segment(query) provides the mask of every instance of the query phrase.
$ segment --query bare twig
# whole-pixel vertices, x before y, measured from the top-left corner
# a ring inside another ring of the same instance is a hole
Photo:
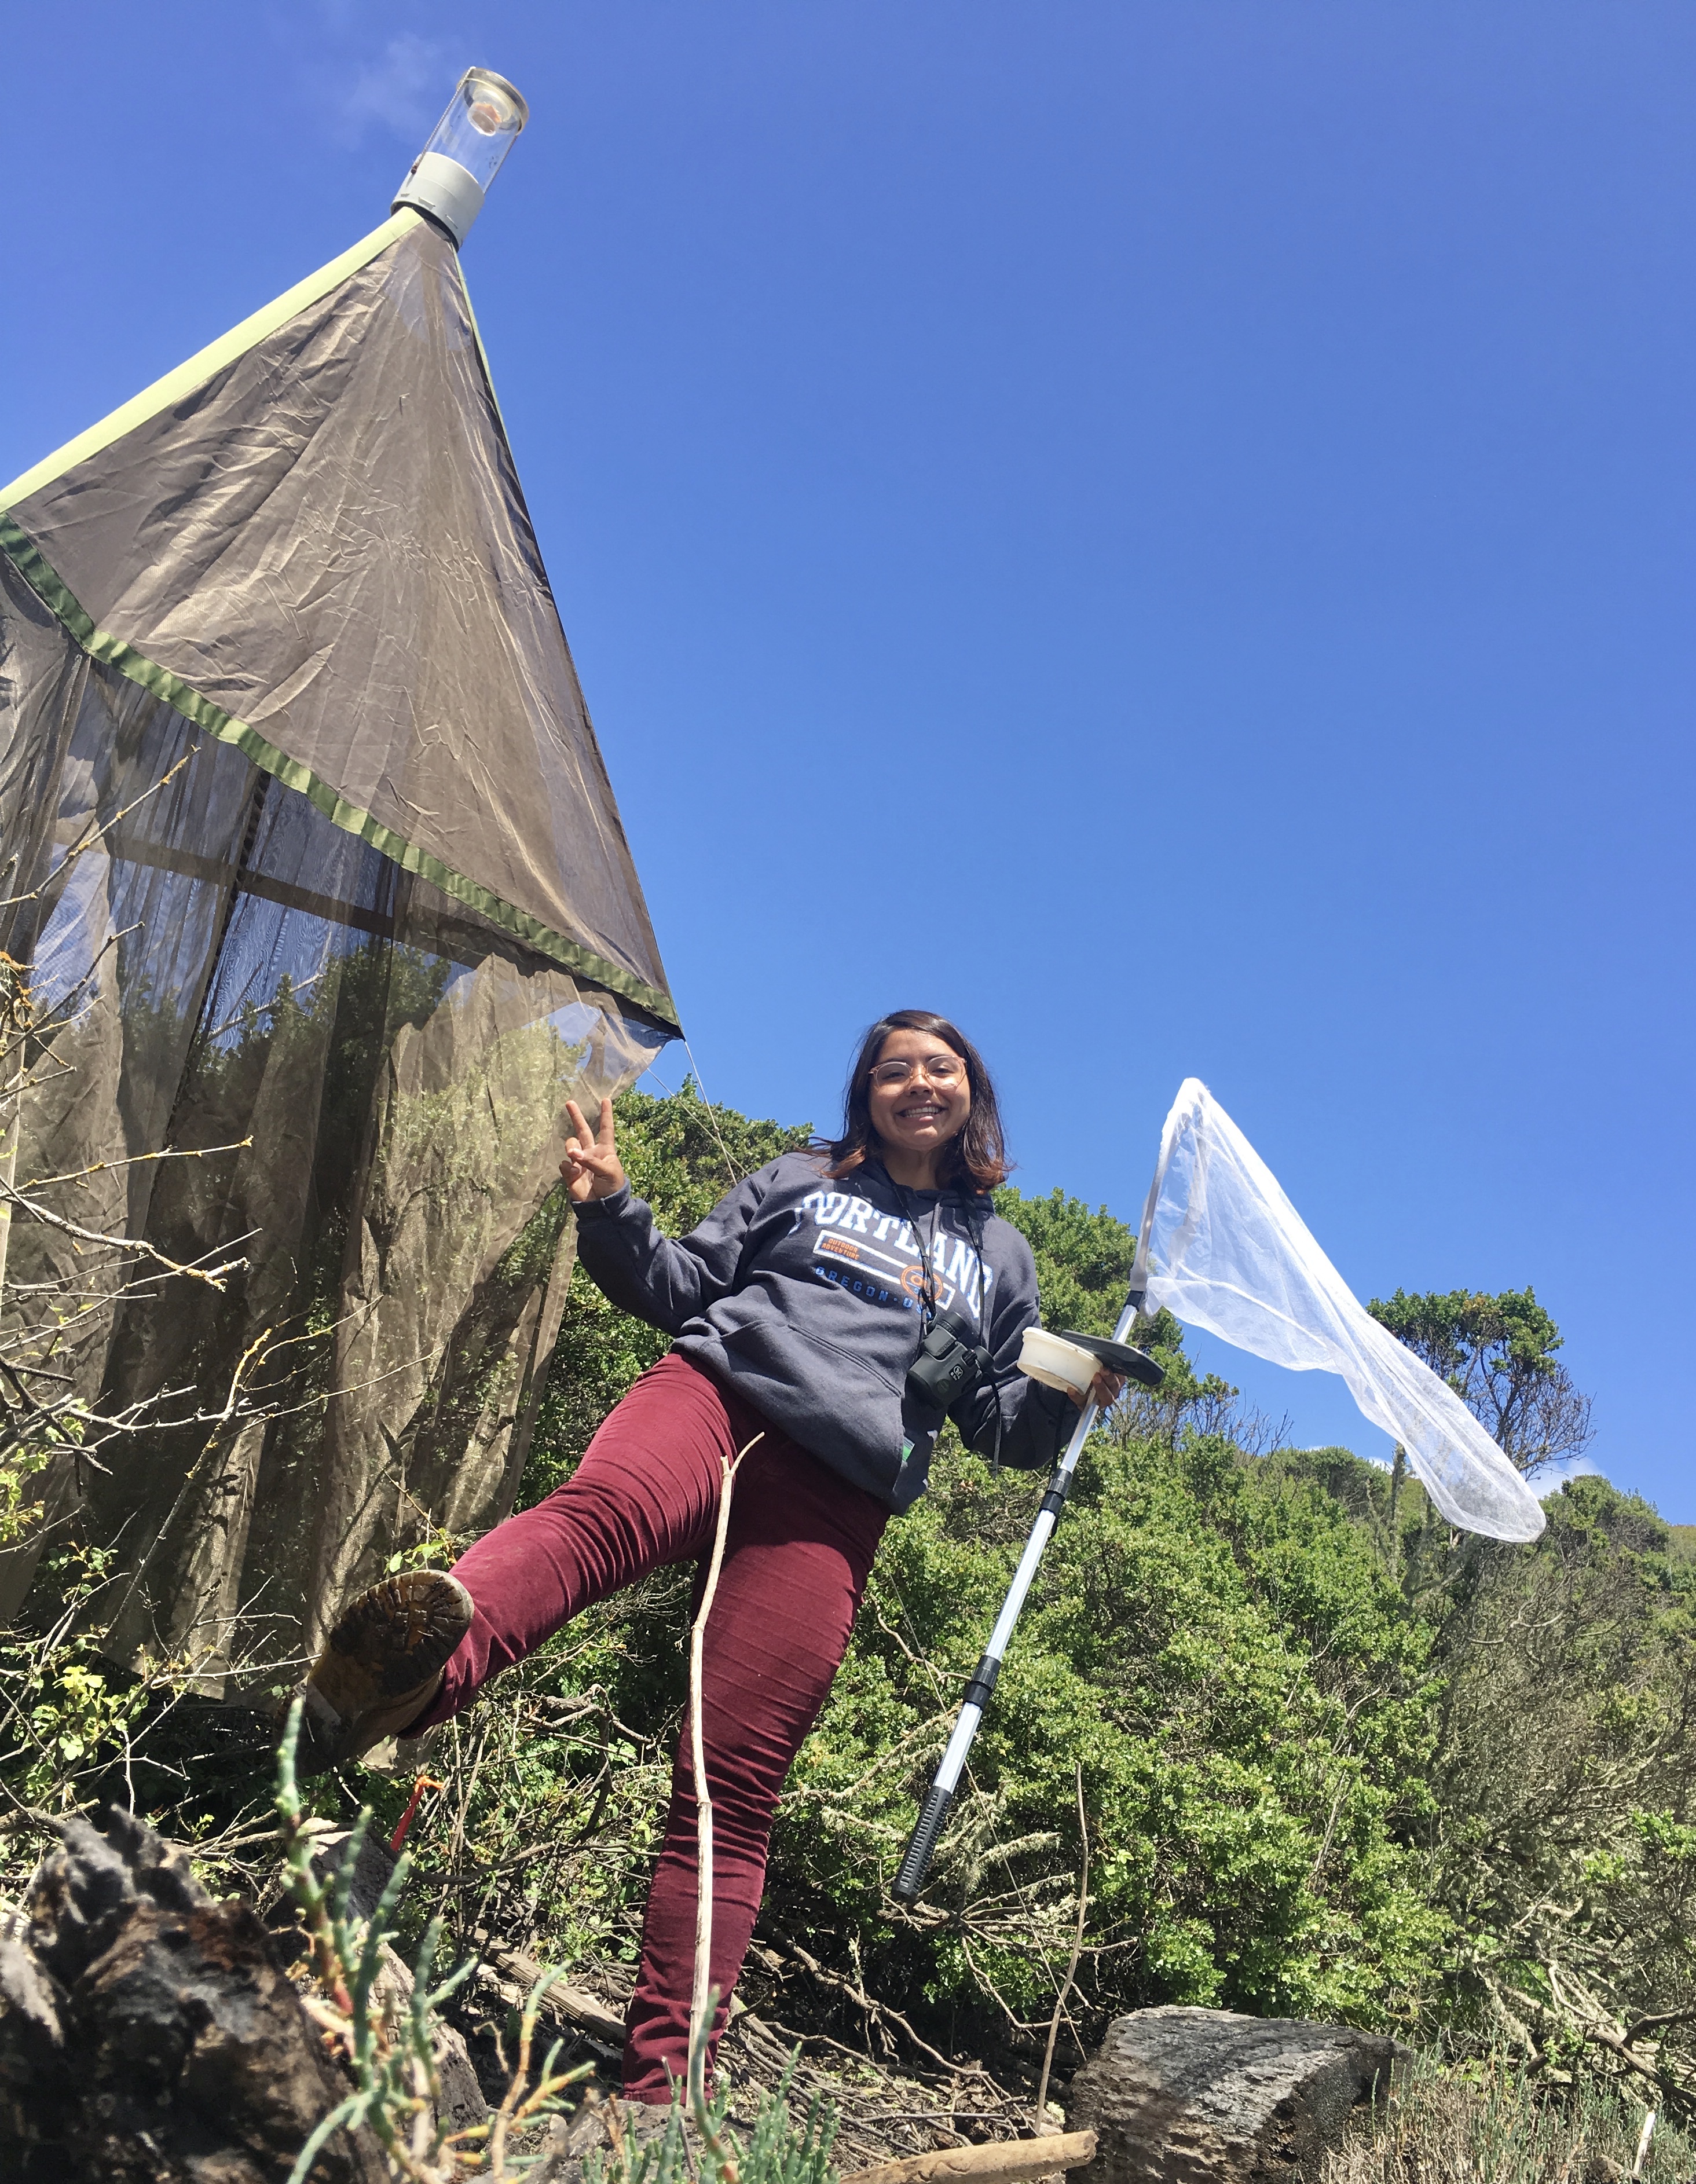
[[[1692,2020],[1696,2018],[1696,2008],[1687,2008],[1640,2017],[1630,2024],[1621,2036],[1626,2044],[1630,2047],[1651,2031]]]
[[[221,1291],[225,1285],[223,1278],[246,1267],[246,1259],[232,1259],[210,1268],[176,1262],[142,1239],[126,1236],[113,1236],[83,1227],[41,1205],[38,1201],[24,1199],[15,1189],[8,1190],[0,1184],[0,1195],[31,1218],[80,1241],[102,1249],[146,1258],[169,1273],[202,1281]]]
[[[1050,2024],[1043,2064],[1035,2102],[1035,2126],[1040,2133],[1047,2130],[1046,2095],[1058,2030],[1081,1956],[1087,1912],[1090,1846],[1080,1759],[1075,1766],[1075,1785],[1082,1850],[1075,1935],[1071,1957]]]
[[[906,2016],[889,2004],[868,1996],[862,1987],[828,1969],[797,1942],[786,1937],[784,1945],[815,1979],[844,1994],[855,2003],[873,2023],[887,2022],[896,2026],[921,2053],[944,2072],[952,2074],[958,2065],[925,2041]]]
[[[55,1175],[33,1178],[11,1187],[18,1193],[84,1180],[92,1175],[162,1161],[204,1158],[252,1148],[254,1139],[250,1137],[231,1144],[200,1148],[168,1148],[144,1154],[92,1162],[82,1168]],[[123,1240],[126,1249],[131,1239]]]
[[[41,888],[0,901],[0,910],[38,899],[46,887],[60,879],[79,857],[97,844],[109,831],[117,827],[143,803],[164,788],[187,765],[200,746],[193,743],[168,770],[128,805],[121,808],[108,820],[91,827],[68,851]]]
[[[690,1734],[697,1818],[698,1869],[695,1948],[690,2020],[689,2080],[691,2104],[704,2134],[707,2131],[705,2088],[706,2053],[713,2003],[710,1981],[712,1921],[712,1808],[706,1773],[703,1721],[704,1639],[716,1592],[727,1538],[734,1477],[743,1459],[764,1435],[762,1431],[744,1446],[733,1461],[720,1457],[722,1481],[714,1541],[700,1605],[691,1633],[690,1673]]]

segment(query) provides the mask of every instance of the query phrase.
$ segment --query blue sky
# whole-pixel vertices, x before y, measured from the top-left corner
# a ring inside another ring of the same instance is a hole
[[[1179,1080],[1202,1075],[1258,1148],[1355,1290],[1536,1285],[1596,1407],[1598,1468],[1691,1522],[1691,765],[1696,13],[1681,5],[1326,5],[1258,0],[784,0],[784,5],[64,5],[8,17],[13,87],[0,476],[13,475],[374,225],[464,64],[478,59],[515,79],[533,110],[465,255],[518,462],[709,1094],[784,1120],[831,1118],[856,1031],[889,1006],[953,1013],[997,1067],[1025,1189],[1064,1188],[1135,1220]],[[1196,1345],[1301,1438],[1382,1450],[1336,1384]]]

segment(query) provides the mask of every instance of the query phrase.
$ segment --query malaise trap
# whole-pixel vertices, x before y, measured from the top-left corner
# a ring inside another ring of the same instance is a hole
[[[471,70],[384,226],[0,493],[0,939],[51,1038],[53,1068],[12,1078],[8,1156],[36,1200],[85,1232],[126,1234],[221,1280],[168,1279],[76,1313],[57,1362],[112,1411],[164,1401],[159,1423],[106,1446],[98,1468],[67,1447],[44,1474],[43,1518],[0,1574],[9,1611],[26,1593],[41,1544],[70,1515],[113,1556],[114,1654],[198,1650],[215,1688],[229,1667],[231,1630],[261,1664],[312,1646],[348,1596],[422,1537],[486,1527],[511,1504],[569,1275],[572,1231],[556,1172],[566,1100],[591,1104],[630,1084],[678,1026],[640,886],[530,523],[456,251],[525,110],[510,85]],[[14,1328],[77,1279],[75,1234],[20,1214],[10,1225],[3,1312]],[[222,1386],[259,1346],[268,1396],[212,1433],[171,1425],[170,1392]]]

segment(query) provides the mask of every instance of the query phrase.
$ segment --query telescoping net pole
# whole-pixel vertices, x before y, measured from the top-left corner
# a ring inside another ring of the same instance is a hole
[[[1051,1480],[987,1646],[969,1680],[953,1731],[925,1797],[891,1892],[898,1900],[910,1903],[918,1897],[970,1749],[996,1685],[1008,1645],[1043,1554],[1066,1502],[1078,1462],[1098,1415],[1098,1407],[1091,1401],[1085,1406]],[[1113,1334],[1115,1344],[1125,1342],[1143,1298],[1135,1290],[1128,1299]]]

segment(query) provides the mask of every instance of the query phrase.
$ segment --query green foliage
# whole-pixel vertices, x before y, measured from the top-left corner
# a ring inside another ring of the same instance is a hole
[[[382,2147],[391,2176],[416,2184],[455,2184],[474,2175],[498,2181],[515,2176],[506,2159],[509,2135],[561,2111],[561,2093],[592,2074],[592,2064],[566,2073],[556,2067],[565,2041],[556,2040],[538,2072],[532,2069],[532,2047],[539,2004],[560,1972],[544,1972],[533,1985],[520,2016],[518,2050],[505,2098],[488,2123],[455,2132],[444,2104],[436,2057],[442,2008],[476,1970],[469,1958],[434,1988],[429,1984],[443,1935],[440,1919],[431,1919],[420,1945],[404,2007],[383,1989],[386,1952],[396,1936],[394,1919],[411,1864],[403,1852],[368,1919],[360,1919],[351,1908],[354,1880],[373,1816],[368,1807],[359,1814],[335,1873],[321,1877],[315,1869],[308,1817],[296,1784],[295,1759],[303,1702],[295,1698],[278,1750],[275,1808],[282,1847],[285,1888],[301,1919],[308,1952],[313,2016],[354,2082],[354,2091],[321,2119],[298,2153],[287,2184],[306,2184],[320,2151],[340,2131],[370,2130]]]
[[[1522,1292],[1504,1292],[1494,1296],[1462,1290],[1410,1295],[1398,1289],[1389,1301],[1374,1299],[1368,1306],[1371,1315],[1444,1377],[1463,1388],[1477,1362],[1490,1359],[1523,1375],[1545,1374],[1554,1368],[1554,1353],[1563,1346],[1556,1324],[1530,1288]]]
[[[1424,1899],[1405,1833],[1426,1804],[1420,1776],[1434,1740],[1436,1692],[1426,1660],[1430,1638],[1358,1531],[1320,1490],[1248,1464],[1218,1440],[1118,1441],[1099,1436],[1021,1625],[937,1860],[929,1898],[949,1906],[947,1922],[922,1932],[894,1920],[886,1892],[923,1785],[1022,1545],[1035,1493],[958,1454],[940,1464],[927,1500],[886,1536],[854,1644],[821,1724],[802,1753],[780,1814],[767,1919],[827,1961],[851,1957],[874,1992],[919,1992],[959,2022],[990,2006],[1020,2028],[1044,2025],[1067,1953],[1079,1849],[1073,1786],[1080,1767],[1092,1841],[1090,1938],[1079,1983],[1092,2020],[1153,2002],[1180,2002],[1378,2022],[1386,2005],[1406,2018],[1434,1982],[1445,1922]]]
[[[639,2141],[621,2127],[614,2136],[609,2155],[593,2150],[583,2161],[584,2184],[833,2184],[836,2172],[830,2159],[837,2127],[834,2112],[817,2098],[799,2126],[793,2120],[789,2102],[794,2059],[777,2085],[761,2102],[745,2144],[728,2128],[728,2115],[732,2097],[728,2086],[711,2105],[696,2105],[693,2112],[699,2127],[692,2140],[686,2128],[683,2090],[677,2088],[660,2131],[651,2137]]]
[[[76,1422],[71,1420],[64,1430],[64,1442],[44,1434],[26,1433],[0,1457],[0,1549],[18,1545],[36,1523],[41,1506],[40,1490],[34,1484],[47,1467],[57,1446],[71,1441]]]
[[[184,1658],[165,1663],[144,1677],[126,1673],[102,1653],[98,1625],[89,1619],[86,1608],[106,1589],[116,1554],[70,1540],[50,1549],[42,1560],[43,1587],[61,1607],[44,1630],[14,1625],[0,1641],[0,1784],[14,1809],[41,1818],[63,1818],[86,1808],[98,1783],[159,1706],[192,1670]]]
[[[1589,1400],[1576,1390],[1556,1355],[1563,1342],[1554,1320],[1529,1289],[1492,1295],[1464,1291],[1409,1295],[1399,1290],[1388,1301],[1373,1300],[1368,1308],[1375,1318],[1425,1361],[1469,1406],[1514,1463],[1525,1473],[1580,1455],[1592,1438]]]
[[[1004,1185],[993,1195],[996,1212],[1019,1228],[1029,1244],[1035,1262],[1045,1327],[1110,1336],[1124,1303],[1137,1233],[1102,1207],[1091,1213],[1084,1203],[1056,1189],[1048,1196],[1027,1198],[1012,1185]]]

